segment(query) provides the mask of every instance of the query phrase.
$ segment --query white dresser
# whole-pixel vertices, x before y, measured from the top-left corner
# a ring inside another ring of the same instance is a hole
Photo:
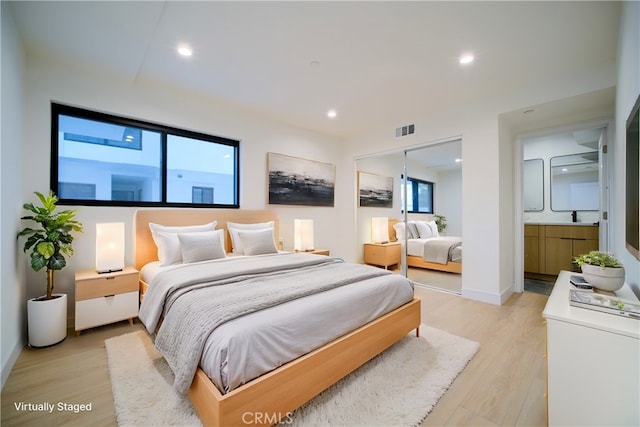
[[[548,400],[548,426],[640,426],[640,320],[632,319],[569,305],[569,278],[572,273],[561,270],[542,315],[547,322]],[[638,301],[627,284],[616,293],[618,297]]]

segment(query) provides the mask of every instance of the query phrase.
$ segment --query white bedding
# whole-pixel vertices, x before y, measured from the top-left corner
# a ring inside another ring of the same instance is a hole
[[[413,296],[413,290],[409,282],[401,275],[389,274],[295,300],[264,310],[240,317],[223,324],[216,328],[206,341],[200,365],[221,392],[226,393],[245,383],[349,332],[411,300]],[[153,263],[142,268],[142,278],[149,284],[155,276],[176,266],[160,266]],[[240,255],[237,262],[242,263]],[[210,261],[214,266],[216,261]]]
[[[439,239],[439,237],[434,238],[420,239],[407,239],[407,254],[411,256],[416,256],[422,258],[424,253],[424,248],[425,242],[430,240]],[[462,262],[462,246],[458,246],[452,250],[451,255],[449,261],[458,262]]]

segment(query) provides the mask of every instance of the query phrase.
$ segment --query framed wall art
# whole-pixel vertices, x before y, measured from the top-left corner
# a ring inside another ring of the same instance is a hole
[[[393,208],[393,178],[361,171],[358,171],[358,189],[359,207],[374,207]]]
[[[335,165],[321,162],[294,157],[276,153],[268,153],[268,180],[269,204],[294,205],[321,206],[334,207],[335,182]]]

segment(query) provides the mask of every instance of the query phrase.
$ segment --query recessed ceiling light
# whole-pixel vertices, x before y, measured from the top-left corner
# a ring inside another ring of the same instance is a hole
[[[338,117],[337,116],[337,111],[332,109],[327,112],[327,117],[332,118]]]
[[[455,163],[462,163],[463,159],[462,161],[462,158],[456,158],[455,161]]]
[[[459,63],[462,65],[466,65],[471,63],[473,62],[475,58],[473,54],[469,53],[464,53],[466,54],[461,55],[459,59]]]
[[[177,50],[178,52],[181,56],[188,57],[192,56],[192,48],[189,46],[185,44],[182,44],[178,46]]]

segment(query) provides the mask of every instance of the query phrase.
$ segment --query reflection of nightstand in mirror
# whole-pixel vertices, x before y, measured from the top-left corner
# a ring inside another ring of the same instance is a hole
[[[401,259],[401,244],[398,242],[391,242],[387,243],[364,243],[364,263],[383,267],[386,269],[391,266],[399,264]]]
[[[319,255],[324,255],[329,256],[330,254],[330,250],[328,249],[313,249],[315,250],[305,251],[295,251],[298,252],[303,253],[307,253]]]

